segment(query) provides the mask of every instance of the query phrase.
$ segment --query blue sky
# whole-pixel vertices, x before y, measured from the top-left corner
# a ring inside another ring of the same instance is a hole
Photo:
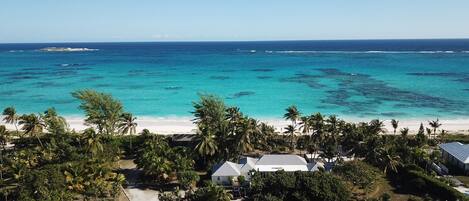
[[[192,41],[221,40],[302,40],[347,39],[434,38],[469,38],[469,0],[290,0],[179,0],[24,0],[0,0],[0,43],[17,42],[53,42],[144,41]]]

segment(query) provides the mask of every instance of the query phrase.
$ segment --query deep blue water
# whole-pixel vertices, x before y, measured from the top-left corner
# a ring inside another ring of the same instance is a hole
[[[172,42],[138,43],[70,43],[48,44],[0,44],[0,107],[15,105],[20,112],[39,112],[53,106],[61,113],[67,115],[79,115],[78,102],[71,97],[70,93],[79,89],[89,88],[111,93],[122,101],[126,109],[138,115],[153,116],[189,116],[192,109],[192,101],[197,100],[198,93],[212,93],[224,98],[229,105],[239,106],[244,113],[258,117],[281,118],[285,108],[295,103],[304,113],[320,112],[345,116],[375,118],[412,118],[427,117],[456,118],[469,116],[469,40],[359,40],[353,41],[289,41],[267,42]],[[44,52],[39,49],[48,47],[63,47],[96,49],[96,51],[56,52]]]

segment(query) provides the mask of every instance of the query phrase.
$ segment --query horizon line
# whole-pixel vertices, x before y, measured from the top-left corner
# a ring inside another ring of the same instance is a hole
[[[409,40],[469,40],[469,36],[468,38],[381,38],[359,39],[292,39],[270,40],[160,40],[150,41],[152,40],[144,41],[59,41],[53,42],[49,41],[43,42],[0,42],[0,45],[7,44],[59,44],[82,43],[210,43],[233,42],[233,43],[240,42],[293,42],[298,41],[296,42],[319,41],[386,41]]]

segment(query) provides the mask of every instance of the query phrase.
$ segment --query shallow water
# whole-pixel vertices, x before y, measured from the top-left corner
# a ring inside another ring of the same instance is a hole
[[[63,115],[79,115],[78,102],[71,97],[70,93],[79,89],[89,88],[111,93],[123,102],[126,110],[141,116],[191,116],[192,102],[196,100],[199,93],[212,93],[224,98],[229,105],[239,106],[244,113],[256,117],[281,118],[285,108],[292,104],[297,105],[303,113],[319,112],[359,118],[418,118],[422,117],[459,118],[469,117],[469,40],[386,40],[382,41],[305,41],[283,42],[218,42],[180,43],[92,43],[50,44],[0,44],[0,107],[15,105],[20,112],[40,112],[49,107],[55,107]],[[87,48],[92,51],[48,52],[39,50],[48,47]]]

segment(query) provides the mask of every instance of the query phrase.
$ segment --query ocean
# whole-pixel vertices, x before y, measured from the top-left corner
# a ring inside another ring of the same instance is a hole
[[[282,118],[285,108],[295,104],[303,114],[315,113],[334,114],[344,117],[389,119],[394,118],[469,118],[469,39],[456,40],[358,40],[324,41],[228,42],[156,42],[134,43],[68,43],[46,44],[0,44],[0,108],[15,106],[20,113],[40,112],[54,106],[60,114],[68,116],[82,116],[83,112],[78,109],[79,102],[71,96],[71,92],[82,89],[93,89],[111,94],[121,100],[126,110],[138,116],[161,117],[191,117],[192,102],[197,100],[199,94],[214,94],[224,99],[227,105],[239,107],[247,115],[259,118]]]

